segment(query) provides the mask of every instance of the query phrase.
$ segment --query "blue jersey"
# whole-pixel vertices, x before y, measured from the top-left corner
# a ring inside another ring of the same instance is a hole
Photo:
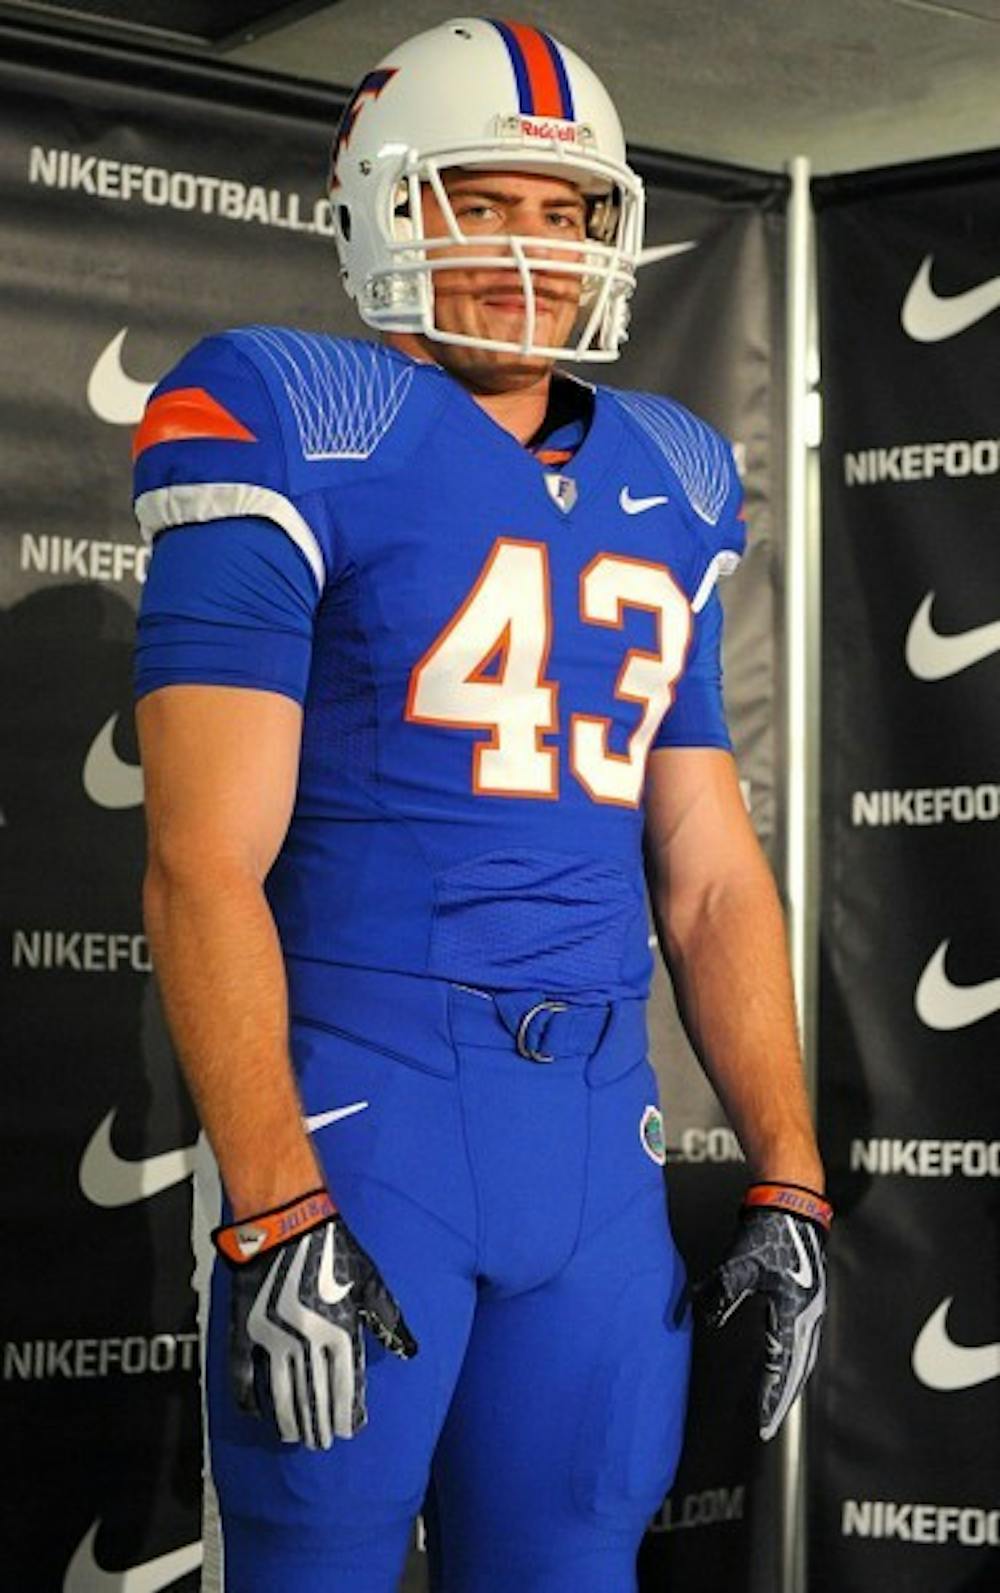
[[[607,1000],[645,994],[651,967],[641,859],[643,778],[650,750],[667,745],[729,746],[720,704],[718,575],[735,565],[743,546],[740,488],[729,448],[712,428],[669,399],[598,387],[587,434],[570,462],[549,468],[493,421],[446,371],[371,343],[256,327],[205,340],[157,388],[137,437],[136,510],[144,531],[158,537],[140,623],[138,691],[180,680],[286,690],[304,703],[303,744],[295,813],[266,887],[287,959],[401,971],[487,987]],[[228,549],[242,527],[253,548],[240,551],[270,582],[273,621],[263,622],[245,565],[234,579]],[[289,661],[304,636],[303,665]]]

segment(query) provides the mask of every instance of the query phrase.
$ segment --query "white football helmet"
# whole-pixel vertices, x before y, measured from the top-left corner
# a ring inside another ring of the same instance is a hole
[[[342,117],[333,145],[329,190],[343,281],[366,323],[377,330],[413,332],[433,340],[495,350],[590,361],[614,360],[627,335],[628,307],[642,250],[644,201],[642,180],[628,167],[621,121],[602,83],[581,59],[542,31],[519,23],[460,17],[415,36],[390,53],[358,86]],[[588,201],[588,242],[545,238],[542,255],[538,238],[515,234],[466,237],[456,219],[440,174],[449,166],[536,173],[573,181]],[[516,342],[447,332],[436,324],[433,279],[436,272],[459,268],[516,270],[525,302],[523,336]],[[536,344],[534,271],[582,277],[581,312],[571,341],[565,349]],[[431,186],[449,228],[447,236],[428,238],[424,233],[420,185]],[[443,259],[438,251],[473,244],[474,251]]]

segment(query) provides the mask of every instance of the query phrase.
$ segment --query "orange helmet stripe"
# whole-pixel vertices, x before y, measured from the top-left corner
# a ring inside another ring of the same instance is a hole
[[[563,118],[566,114],[563,104],[563,97],[553,61],[544,37],[538,29],[522,23],[505,20],[505,26],[513,36],[522,51],[531,91],[533,115]]]

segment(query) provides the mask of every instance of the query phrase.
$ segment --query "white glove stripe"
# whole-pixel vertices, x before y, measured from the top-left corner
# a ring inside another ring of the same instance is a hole
[[[268,1358],[269,1389],[280,1437],[285,1443],[298,1441],[300,1434],[293,1393],[288,1338],[272,1320],[272,1312],[276,1311],[275,1299],[280,1296],[288,1255],[279,1254],[269,1271],[264,1283],[257,1296],[247,1320],[247,1332],[252,1342],[264,1350]]]
[[[276,1304],[278,1315],[294,1345],[291,1352],[293,1358],[295,1394],[300,1417],[299,1425],[303,1443],[314,1449],[325,1431],[327,1448],[329,1444],[329,1419],[324,1423],[322,1407],[319,1403],[323,1396],[325,1380],[319,1385],[315,1376],[318,1347],[316,1341],[318,1322],[320,1335],[331,1326],[305,1308],[301,1298],[301,1282],[311,1240],[307,1234],[294,1246],[294,1257]]]
[[[793,1350],[779,1401],[767,1422],[761,1426],[761,1437],[767,1440],[774,1436],[805,1383],[816,1357],[820,1328],[825,1310],[825,1285],[821,1273],[817,1293],[795,1320]]]
[[[267,1354],[271,1397],[280,1436],[284,1442],[302,1442],[311,1447],[330,1447],[334,1436],[351,1437],[355,1379],[354,1356],[350,1333],[308,1308],[301,1299],[302,1283],[311,1237],[307,1234],[273,1264],[246,1321],[249,1337]],[[333,1279],[333,1233],[329,1229],[321,1236],[324,1248],[319,1268],[325,1295],[335,1300],[347,1294],[349,1286],[337,1286]],[[331,1362],[333,1373],[333,1419],[331,1423]]]
[[[335,1419],[334,1434],[339,1437],[349,1437],[353,1435],[353,1410],[355,1394],[356,1370],[358,1376],[364,1377],[365,1363],[363,1339],[359,1333],[357,1344],[357,1367],[349,1339],[347,1345],[338,1352],[336,1348],[331,1353],[333,1370],[334,1406]]]

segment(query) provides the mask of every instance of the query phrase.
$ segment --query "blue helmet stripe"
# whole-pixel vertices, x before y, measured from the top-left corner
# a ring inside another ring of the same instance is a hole
[[[537,30],[546,47],[554,67],[559,86],[562,103],[562,117],[567,120],[575,120],[574,106],[571,87],[561,52],[555,40],[541,30]]]

